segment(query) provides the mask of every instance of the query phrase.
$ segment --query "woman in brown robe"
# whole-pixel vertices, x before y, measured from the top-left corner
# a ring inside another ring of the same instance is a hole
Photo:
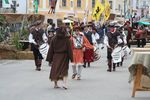
[[[56,37],[55,35],[53,39],[52,39],[50,47],[48,53],[47,58],[46,60],[50,63],[52,63],[51,72],[50,70],[50,75],[49,79],[52,81],[54,81],[54,88],[59,88],[58,84],[57,83],[58,80],[63,80],[64,83],[63,86],[64,89],[67,89],[67,82],[66,84],[68,74],[69,64],[69,60],[73,61],[73,55],[71,45],[70,39],[66,36],[66,29],[65,27],[61,27],[56,30]]]

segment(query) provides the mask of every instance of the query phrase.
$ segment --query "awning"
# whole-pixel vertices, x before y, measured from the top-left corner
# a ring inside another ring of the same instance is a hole
[[[150,26],[150,22],[138,22],[139,25],[146,25]]]
[[[72,23],[74,22],[68,19],[66,19],[61,22],[66,23]]]

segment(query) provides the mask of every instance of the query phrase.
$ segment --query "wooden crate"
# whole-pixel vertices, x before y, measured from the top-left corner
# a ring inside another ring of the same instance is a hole
[[[150,91],[150,88],[148,87],[143,87],[142,83],[141,85],[142,77],[143,65],[142,64],[138,64],[135,77],[133,85],[132,97],[136,97],[135,96],[136,91]],[[147,81],[149,82],[148,79]]]

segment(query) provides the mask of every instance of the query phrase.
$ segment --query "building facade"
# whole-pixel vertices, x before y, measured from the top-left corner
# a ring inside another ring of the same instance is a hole
[[[116,15],[117,16],[121,17],[124,16],[124,5],[126,0],[108,0],[110,4],[111,12],[111,13]]]
[[[48,12],[50,8],[50,1],[52,0],[37,0],[39,1],[38,5],[39,3],[39,8],[38,13],[40,14],[44,14],[47,16],[45,17],[51,18],[55,17],[56,19],[56,17],[60,19],[62,19],[67,16],[70,16],[71,15],[79,18],[82,19],[87,16],[88,20],[91,20],[91,15],[96,2],[96,0],[57,0],[56,10],[54,15],[50,14],[48,14]],[[106,0],[109,1],[111,8],[111,13],[114,14],[119,17],[123,17],[127,11],[125,11],[129,8],[125,5],[127,5],[129,0]],[[33,0],[28,0],[28,13],[33,13],[34,10],[33,5]],[[104,0],[98,0],[103,4],[104,4]]]
[[[63,19],[64,17],[71,16],[77,17],[81,19],[82,19],[86,16],[89,18],[87,19],[91,19],[91,14],[94,7],[95,3],[96,0],[57,0],[57,2],[55,10],[55,14],[48,14],[48,12],[50,8],[50,1],[52,0],[38,0],[39,4],[38,2],[39,6],[38,13],[41,14],[43,14],[47,16],[45,17],[51,18],[55,17],[55,18],[57,17],[59,19]],[[34,10],[33,5],[33,0],[28,0],[28,13],[33,13]]]
[[[145,17],[149,15],[150,13],[150,0],[109,0],[109,2],[111,6],[111,13],[115,14],[117,16],[121,17],[125,17],[127,19],[133,17],[138,17],[142,18],[140,17]]]
[[[51,0],[37,0],[38,2],[38,12],[39,14],[43,14],[47,17],[45,18],[51,18],[64,19],[64,17],[71,16],[78,17],[76,18],[82,19],[86,17],[89,19],[87,20],[91,20],[91,15],[94,7],[97,0],[57,0],[56,8],[55,13],[56,14],[48,14],[48,12],[50,8],[50,1],[53,1]],[[149,4],[150,6],[150,0],[107,0],[108,1],[109,1],[111,8],[111,13],[118,17],[125,17],[127,18],[131,16],[134,16],[135,11],[136,12],[138,16],[148,16],[146,15],[150,14],[150,9]],[[27,13],[32,14],[34,10],[33,3],[34,0],[7,0],[10,1],[17,2],[14,4],[18,4],[20,6],[16,6],[16,13]],[[5,9],[5,8],[3,5],[2,0],[0,0],[0,12],[3,13],[10,13],[7,11],[5,11],[9,8]],[[105,0],[99,0],[103,5]],[[12,11],[11,7],[12,3],[10,3],[9,7]]]
[[[13,13],[26,14],[27,12],[27,0],[0,0],[0,13]]]

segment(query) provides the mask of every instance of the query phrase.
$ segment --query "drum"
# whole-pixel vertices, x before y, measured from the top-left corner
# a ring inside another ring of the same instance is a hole
[[[98,61],[100,58],[101,57],[99,53],[99,49],[96,49],[94,52],[94,61]]]
[[[129,47],[128,46],[124,46],[122,49],[124,53],[124,57],[127,58],[127,56],[131,54],[131,51]]]
[[[46,59],[49,48],[49,47],[48,43],[46,43],[42,44],[39,48],[39,50],[42,55],[44,59]]]

